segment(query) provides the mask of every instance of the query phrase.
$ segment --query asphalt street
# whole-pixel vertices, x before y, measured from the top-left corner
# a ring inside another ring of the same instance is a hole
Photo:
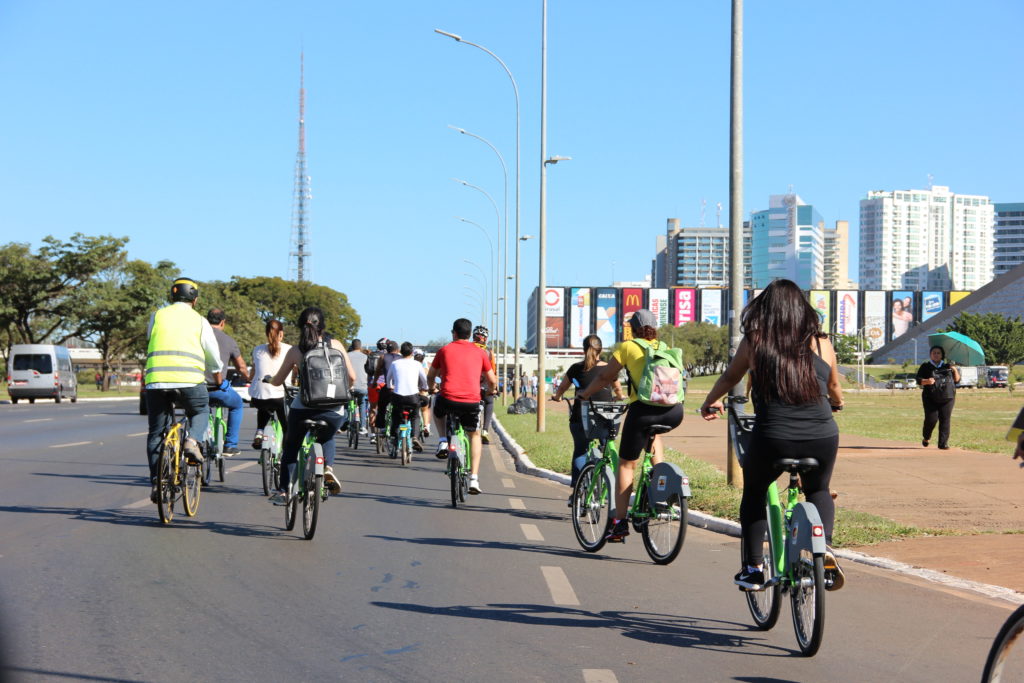
[[[203,490],[198,516],[162,525],[148,496],[144,419],[133,401],[81,401],[76,403],[0,405],[0,626],[9,680],[174,681],[191,680],[526,681],[969,681],[978,679],[990,641],[1013,606],[863,566],[847,565],[847,587],[827,596],[825,643],[816,658],[799,657],[787,603],[773,631],[755,631],[742,596],[730,582],[738,564],[738,540],[691,527],[680,558],[665,568],[650,562],[638,537],[589,555],[576,545],[561,485],[516,473],[507,453],[487,447],[480,476],[485,493],[452,510],[443,463],[426,452],[407,467],[373,453],[365,442],[355,453],[339,447],[335,469],[344,491],[324,504],[314,540],[284,530],[284,511],[264,498],[254,451],[246,449],[256,414],[247,408],[241,456],[230,460],[227,480]]]

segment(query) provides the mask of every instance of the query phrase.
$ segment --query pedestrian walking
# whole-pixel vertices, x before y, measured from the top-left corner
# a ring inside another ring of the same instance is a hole
[[[951,416],[955,402],[956,386],[960,381],[960,371],[946,361],[944,348],[937,345],[930,348],[930,359],[921,365],[916,376],[918,385],[922,387],[922,401],[924,413],[922,432],[922,446],[928,446],[936,424],[938,424],[938,449],[947,450],[951,424]]]

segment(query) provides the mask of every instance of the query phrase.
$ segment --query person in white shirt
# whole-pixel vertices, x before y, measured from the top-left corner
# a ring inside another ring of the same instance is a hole
[[[251,447],[257,450],[261,448],[264,436],[263,432],[273,412],[284,429],[287,422],[284,409],[285,391],[284,386],[276,386],[258,381],[253,381],[249,389],[252,406],[258,409],[256,433]],[[277,374],[291,345],[283,343],[284,333],[283,324],[277,320],[271,320],[266,323],[265,329],[267,343],[256,346],[253,350],[253,368],[252,377],[261,378],[267,375],[273,376]]]
[[[420,440],[420,425],[421,391],[428,391],[427,379],[421,362],[417,362],[413,357],[413,345],[409,342],[404,342],[400,348],[401,357],[393,362],[386,375],[386,385],[391,393],[392,416],[391,423],[391,436],[397,435],[403,409],[409,409],[413,438],[413,449],[417,452],[422,452],[422,444]]]

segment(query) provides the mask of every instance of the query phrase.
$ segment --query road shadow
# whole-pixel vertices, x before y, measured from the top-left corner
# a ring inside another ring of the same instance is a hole
[[[440,537],[431,538],[427,537],[415,538],[368,534],[366,538],[426,545],[461,548],[506,550],[518,552],[523,551],[558,557],[589,559],[617,563],[644,565],[651,563],[628,558],[618,558],[588,553],[580,549],[557,547],[557,546],[475,539],[444,538]]]
[[[5,672],[24,674],[43,677],[49,679],[69,679],[83,681],[91,681],[109,683],[143,683],[144,679],[131,679],[92,675],[77,673],[12,666],[8,666],[0,669],[0,680],[8,680],[4,675]]]
[[[421,507],[456,509],[451,507],[450,491],[447,487],[443,489],[432,489],[421,487],[402,487],[437,492],[437,498],[410,497],[405,495],[389,495],[359,492],[352,492],[344,491],[346,481],[342,480],[343,489],[342,498],[370,500],[388,504]],[[458,509],[467,512],[509,515],[517,518],[535,521],[569,521],[568,514],[552,513],[536,510],[524,510],[508,508],[497,508],[474,504],[474,500],[485,501],[489,495],[483,494],[479,496],[467,496],[467,502],[460,505]],[[372,484],[379,487],[383,484]],[[503,494],[497,494],[503,497],[508,497]]]
[[[115,484],[121,486],[133,486],[144,487],[148,490],[150,485],[148,476],[127,475],[115,474],[104,475],[92,473],[73,474],[69,473],[47,472],[32,472],[33,476],[68,478],[87,480],[94,483],[111,484]]]
[[[712,619],[638,612],[610,611],[593,612],[577,608],[534,604],[491,604],[483,606],[457,605],[441,607],[404,603],[372,601],[371,605],[382,608],[440,616],[487,620],[535,626],[608,629],[620,632],[622,636],[651,644],[719,651],[748,656],[792,656],[794,651],[768,644],[753,627],[739,623]]]

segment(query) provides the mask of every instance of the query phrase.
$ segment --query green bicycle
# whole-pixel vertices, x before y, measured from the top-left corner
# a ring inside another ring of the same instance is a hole
[[[400,458],[403,466],[411,464],[412,460],[412,428],[410,418],[410,414],[413,409],[404,406],[401,410],[402,417],[399,425],[397,434],[389,438],[389,452],[392,458]]]
[[[818,462],[811,458],[798,459],[783,459],[776,461],[777,468],[790,474],[785,505],[781,502],[777,484],[772,481],[767,494],[768,529],[764,542],[764,564],[765,590],[744,592],[748,606],[758,630],[769,630],[776,624],[781,608],[781,595],[786,592],[790,595],[794,629],[801,652],[806,656],[814,656],[820,647],[824,634],[825,596],[824,556],[826,549],[824,528],[816,508],[811,502],[801,502],[798,474],[818,468]],[[748,400],[741,396],[730,396],[727,402],[729,435],[741,466],[748,452],[755,416],[744,412],[740,406]]]
[[[324,483],[325,461],[321,444],[317,442],[316,436],[321,430],[330,429],[330,425],[324,420],[305,420],[303,423],[307,430],[298,452],[295,473],[290,482],[285,509],[286,521],[286,530],[291,531],[295,526],[300,501],[303,509],[303,531],[305,540],[312,540],[317,527],[320,504],[328,499],[328,492]]]
[[[208,486],[211,480],[214,467],[217,469],[219,482],[225,482],[225,458],[223,454],[224,442],[227,427],[227,423],[224,417],[224,407],[220,405],[210,405],[209,424],[204,449],[205,461],[203,467],[202,485]]]
[[[384,428],[375,428],[374,436],[376,451],[377,455],[382,455],[386,452],[392,416],[392,408],[389,402],[385,412]]]
[[[283,450],[283,426],[278,419],[276,413],[272,412],[263,433],[263,437],[259,459],[262,471],[262,479],[264,494],[268,496],[279,487],[280,480],[280,463]]]
[[[358,449],[360,432],[360,425],[361,419],[356,417],[361,415],[361,408],[356,394],[353,392],[348,403],[347,416],[348,447],[353,450]]]
[[[472,458],[470,442],[457,415],[448,414],[446,418],[446,435],[448,446],[445,474],[449,477],[452,507],[457,508],[459,503],[465,503],[468,486],[468,480],[472,465]]]
[[[617,516],[614,507],[616,473],[619,459],[615,439],[628,406],[620,403],[587,401],[580,408],[588,436],[592,438],[587,455],[587,463],[581,470],[573,490],[571,505],[574,532],[582,548],[588,552],[596,552],[605,545],[611,520]],[[669,564],[679,555],[685,538],[688,513],[688,502],[691,496],[688,478],[680,467],[670,463],[652,464],[654,436],[670,429],[653,425],[646,431],[647,443],[634,485],[634,496],[625,517],[642,537],[645,549],[655,564]]]

